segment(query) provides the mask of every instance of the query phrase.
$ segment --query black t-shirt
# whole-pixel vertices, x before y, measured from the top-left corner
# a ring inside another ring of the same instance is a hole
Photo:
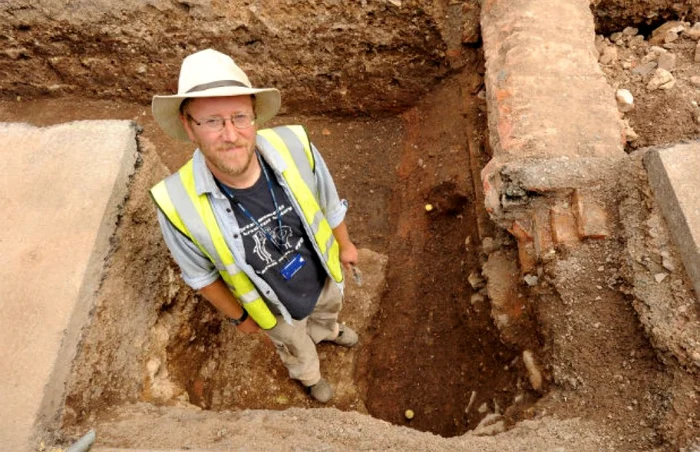
[[[313,310],[325,282],[327,275],[309,240],[299,217],[294,210],[284,190],[279,184],[272,170],[260,159],[265,166],[277,203],[282,226],[280,230],[274,203],[263,170],[256,184],[246,189],[235,189],[227,187],[232,195],[231,205],[240,226],[247,261],[259,276],[269,284],[294,319],[299,320],[308,316]],[[299,253],[306,263],[288,280],[283,277],[282,270]],[[267,233],[263,232],[240,207],[239,202]],[[268,237],[274,238],[281,250],[271,242]],[[268,303],[269,307],[277,314],[276,309]]]

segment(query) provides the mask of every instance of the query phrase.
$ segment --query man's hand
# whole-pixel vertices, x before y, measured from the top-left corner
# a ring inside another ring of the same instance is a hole
[[[358,253],[357,249],[349,237],[348,231],[344,221],[332,230],[335,238],[339,245],[340,249],[340,253],[339,258],[346,271],[351,271],[353,265],[356,265],[358,260]]]
[[[249,316],[246,320],[236,327],[240,332],[247,334],[255,333],[260,331],[261,329],[257,323]]]
[[[340,249],[340,261],[343,265],[346,271],[350,272],[353,266],[357,264],[358,260],[358,250],[352,242],[348,240],[348,241],[343,244]]]

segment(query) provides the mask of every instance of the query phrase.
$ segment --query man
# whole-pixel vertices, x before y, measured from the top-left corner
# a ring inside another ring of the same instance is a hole
[[[181,270],[185,282],[202,295],[244,333],[253,333],[262,329],[271,338],[291,378],[299,380],[316,400],[326,403],[334,391],[320,373],[316,344],[324,340],[348,347],[354,346],[359,339],[353,329],[337,322],[342,303],[343,275],[341,264],[348,269],[357,262],[358,251],[349,237],[344,218],[348,203],[340,200],[327,166],[300,125],[259,130],[259,126],[276,114],[280,106],[280,94],[276,89],[252,87],[246,75],[229,57],[210,48],[187,56],[182,63],[177,95],[154,96],[152,106],[154,116],[161,128],[173,138],[192,141],[197,146],[192,159],[177,172],[152,188],[151,193],[158,206],[158,218],[165,241]]]

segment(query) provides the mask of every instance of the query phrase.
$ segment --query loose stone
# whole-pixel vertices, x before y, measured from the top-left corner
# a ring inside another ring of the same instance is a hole
[[[599,59],[599,62],[604,65],[607,65],[617,60],[618,58],[618,51],[616,47],[612,46],[608,46],[604,48],[602,53]]]
[[[622,32],[623,35],[632,37],[637,35],[639,30],[637,28],[631,27],[626,27]]]
[[[648,62],[640,65],[636,67],[632,70],[632,73],[637,74],[644,76],[654,71],[657,66],[657,65],[656,61],[650,61]]]
[[[654,279],[655,279],[657,283],[660,283],[669,275],[665,273],[658,273],[654,275]]]
[[[659,55],[657,62],[658,68],[664,69],[668,71],[672,71],[675,69],[676,59],[676,55],[672,53],[668,52],[663,54]]]
[[[662,89],[664,90],[671,89],[675,84],[675,79],[671,73],[665,69],[657,68],[652,77],[647,85],[647,89],[651,91],[658,89]]]
[[[616,93],[616,98],[617,102],[618,110],[623,113],[631,111],[634,107],[634,99],[632,94],[629,90],[625,89],[618,89]]]
[[[485,281],[481,274],[476,272],[473,272],[469,275],[468,280],[472,288],[477,289],[484,287],[485,283]]]
[[[523,361],[527,370],[528,370],[530,382],[534,390],[539,391],[542,387],[543,379],[542,374],[535,361],[533,353],[529,350],[525,350],[523,353]]]
[[[696,22],[691,28],[687,29],[684,31],[684,35],[689,38],[698,41],[700,38],[700,22]]]
[[[525,281],[527,285],[531,287],[536,285],[538,281],[538,277],[534,275],[529,275],[529,274],[524,277],[524,281]]]

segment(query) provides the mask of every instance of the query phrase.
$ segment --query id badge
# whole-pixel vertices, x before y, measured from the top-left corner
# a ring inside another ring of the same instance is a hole
[[[290,280],[306,263],[305,259],[299,254],[296,254],[292,259],[283,266],[281,273],[285,280]]]

